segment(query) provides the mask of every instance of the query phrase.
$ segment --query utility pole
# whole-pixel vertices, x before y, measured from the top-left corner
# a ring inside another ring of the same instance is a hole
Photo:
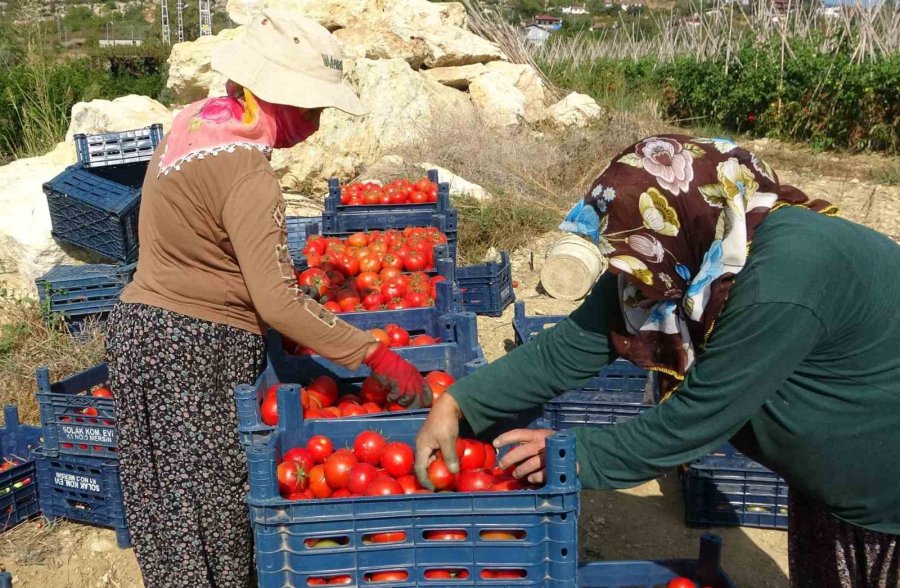
[[[200,31],[199,33],[201,37],[206,36],[212,36],[211,10],[210,5],[210,0],[199,0],[199,23]]]
[[[162,36],[164,44],[171,45],[171,36],[168,6],[168,0],[160,0],[161,10]]]
[[[180,43],[184,42],[184,38],[183,15],[184,5],[183,0],[177,0],[176,11],[177,9],[177,34],[178,42]]]

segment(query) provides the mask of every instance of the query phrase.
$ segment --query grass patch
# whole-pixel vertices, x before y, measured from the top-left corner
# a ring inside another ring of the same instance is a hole
[[[0,301],[0,381],[3,385],[0,389],[0,405],[13,404],[18,405],[20,420],[33,423],[39,422],[39,412],[35,395],[36,389],[34,373],[37,366],[48,366],[54,381],[97,364],[104,358],[103,335],[95,328],[91,328],[82,342],[71,337],[60,320],[56,319],[45,322],[42,306],[32,299],[22,298],[17,299],[5,298]]]

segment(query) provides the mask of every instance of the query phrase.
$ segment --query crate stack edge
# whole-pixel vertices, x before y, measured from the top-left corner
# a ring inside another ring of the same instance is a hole
[[[9,405],[4,408],[4,425],[0,430],[0,459],[9,458],[22,462],[17,465],[0,473],[0,533],[5,531],[37,515],[40,511],[38,491],[37,471],[34,452],[40,444],[41,430],[37,427],[20,424],[18,411],[15,405]]]
[[[45,366],[36,369],[36,377],[44,443],[37,453],[37,472],[41,508],[46,518],[51,520],[59,518],[115,529],[118,547],[127,548],[132,544],[125,519],[117,451],[115,402],[112,398],[91,396],[91,390],[108,385],[108,369],[105,363],[53,383],[49,371]]]

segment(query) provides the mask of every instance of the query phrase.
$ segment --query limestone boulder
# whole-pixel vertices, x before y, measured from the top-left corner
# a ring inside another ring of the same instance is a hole
[[[124,131],[146,127],[156,123],[161,123],[166,131],[171,124],[173,115],[164,105],[146,96],[130,95],[111,100],[95,100],[88,102],[81,102],[74,105],[71,112],[71,121],[66,136],[65,144],[71,144],[73,136],[78,133],[95,134]]]
[[[201,37],[194,41],[174,44],[168,61],[169,71],[167,86],[175,101],[185,105],[210,96],[224,95],[225,77],[211,69],[211,59],[213,48],[218,45],[241,37],[244,33],[243,26],[235,29],[226,29],[213,36]]]
[[[601,119],[604,114],[604,109],[597,104],[595,100],[587,95],[573,92],[547,109],[546,120],[557,127],[585,127]]]
[[[422,39],[414,36],[405,37],[398,34],[383,24],[369,26],[356,26],[340,29],[334,32],[335,37],[341,45],[346,57],[377,59],[386,59],[397,58],[404,59],[412,68],[417,69],[430,57],[429,48]]]
[[[434,3],[424,0],[227,0],[227,12],[233,21],[241,25],[249,24],[255,14],[268,7],[295,11],[318,22],[333,31],[342,28],[377,22],[404,26],[417,25],[420,30],[439,28],[443,26],[466,27],[467,17],[464,6],[458,2]]]
[[[424,70],[423,73],[432,80],[444,85],[461,90],[467,90],[473,79],[488,71],[484,64],[477,63],[469,65],[446,67],[442,67]]]
[[[43,183],[50,180],[76,160],[74,148],[70,142],[61,143],[51,152],[43,156],[17,160],[0,168],[0,209],[4,210],[0,218],[0,288],[5,288],[16,294],[36,296],[34,281],[54,266],[63,263],[75,263],[61,249],[51,236],[51,224],[48,206],[42,188]]]
[[[499,46],[494,43],[482,38],[467,30],[459,27],[445,27],[432,31],[425,30],[421,35],[429,50],[429,55],[424,64],[431,68],[440,67],[460,66],[477,63],[485,63],[507,59]]]
[[[451,196],[457,195],[470,197],[479,200],[488,200],[492,198],[491,194],[481,186],[465,179],[457,175],[445,168],[429,163],[422,163],[417,166],[424,170],[429,170],[434,169],[438,171],[439,181],[448,183]]]
[[[546,96],[544,83],[540,76],[531,66],[495,61],[485,65],[486,71],[472,80],[468,89],[475,107],[487,124],[499,127],[515,125],[525,122],[531,123],[541,120],[545,115],[546,106],[545,102]]]

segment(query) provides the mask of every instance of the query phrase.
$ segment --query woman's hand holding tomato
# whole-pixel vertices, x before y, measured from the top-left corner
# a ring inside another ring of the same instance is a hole
[[[462,416],[461,412],[455,400],[450,394],[443,394],[433,405],[426,419],[416,437],[416,454],[415,469],[418,480],[426,488],[434,490],[434,485],[429,477],[429,467],[436,457],[436,453],[440,451],[447,470],[454,475],[459,472],[459,464],[456,448],[456,443],[459,433],[459,421]]]

